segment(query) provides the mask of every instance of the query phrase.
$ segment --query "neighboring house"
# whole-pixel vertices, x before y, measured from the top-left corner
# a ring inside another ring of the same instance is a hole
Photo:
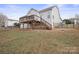
[[[76,18],[69,18],[71,19],[67,19],[69,20],[74,24],[75,24],[79,23],[79,20]]]
[[[7,23],[8,21],[7,26],[9,27],[13,27],[14,25],[14,23],[18,23],[19,21],[18,20],[8,19]]]
[[[79,28],[79,18],[74,17],[76,18],[71,18],[70,21],[73,22],[74,26],[75,27]]]
[[[54,6],[47,8],[39,11],[32,8],[33,9],[29,9],[31,10],[27,13],[28,14],[22,17],[21,16],[19,20],[20,24],[20,28],[24,28],[37,29],[51,29],[55,27],[58,27],[62,21],[61,20],[58,7],[57,6]]]
[[[75,17],[67,19],[69,20],[75,25],[79,25],[79,15],[75,15]]]
[[[71,27],[75,28],[79,28],[79,15],[76,16],[72,18],[62,20],[62,25],[64,28],[67,24],[67,29],[69,25],[71,29]]]
[[[74,22],[75,25],[79,25],[79,15],[75,15]]]

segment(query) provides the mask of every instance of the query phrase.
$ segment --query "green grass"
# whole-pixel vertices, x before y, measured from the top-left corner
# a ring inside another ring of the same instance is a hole
[[[59,30],[56,29],[51,30],[50,31],[48,30],[44,30],[46,31],[42,30],[35,30],[37,31],[33,30],[25,31],[21,30],[23,31],[17,30],[4,31],[0,30],[0,53],[12,53],[10,54],[15,53],[79,53],[79,31],[74,29],[72,30],[63,30],[57,29]]]

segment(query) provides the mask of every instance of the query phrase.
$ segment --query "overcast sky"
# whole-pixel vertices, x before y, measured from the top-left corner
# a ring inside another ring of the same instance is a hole
[[[46,8],[53,5],[54,4],[0,4],[0,13],[2,13],[6,15],[7,15],[8,18],[12,19],[19,20],[19,17],[26,15],[28,11],[32,8],[39,10]],[[62,19],[67,18],[75,17],[74,16],[75,14],[79,14],[79,4],[58,4],[57,6],[59,7],[60,15]]]

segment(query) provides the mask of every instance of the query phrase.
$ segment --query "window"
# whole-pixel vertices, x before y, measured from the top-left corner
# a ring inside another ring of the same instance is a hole
[[[50,15],[48,15],[47,18],[50,18]]]
[[[54,16],[53,14],[53,18],[54,20]]]
[[[23,19],[26,20],[26,18]]]

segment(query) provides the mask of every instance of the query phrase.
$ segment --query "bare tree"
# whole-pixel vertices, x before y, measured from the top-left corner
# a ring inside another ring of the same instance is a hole
[[[3,15],[5,14],[0,13],[0,27],[6,27],[7,25],[7,20],[8,20],[7,16]]]

